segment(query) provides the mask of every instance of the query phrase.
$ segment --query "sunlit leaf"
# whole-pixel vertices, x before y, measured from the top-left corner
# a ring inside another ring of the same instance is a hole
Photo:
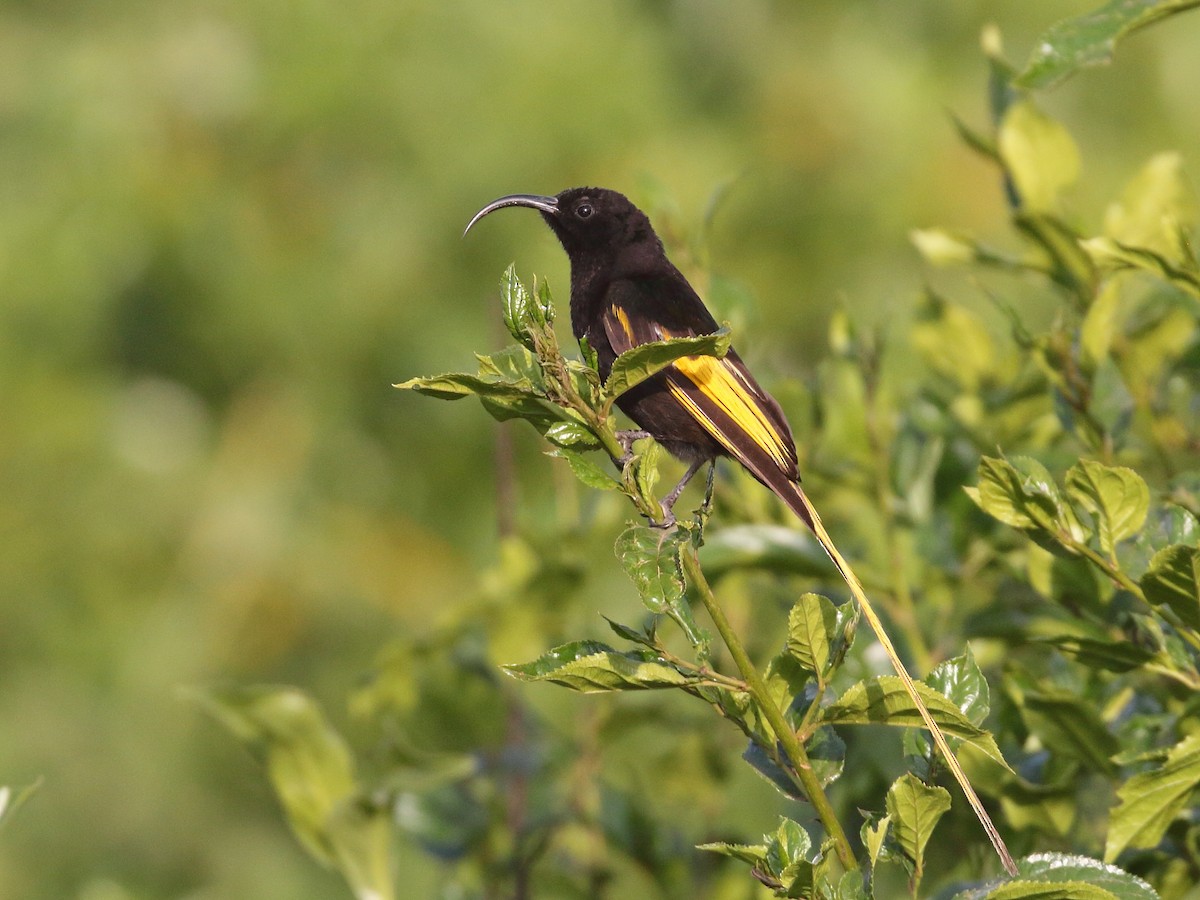
[[[893,783],[886,796],[886,806],[896,841],[903,852],[913,863],[918,874],[924,870],[924,855],[926,846],[942,816],[951,808],[950,793],[942,787],[927,785],[910,773],[905,773]]]
[[[1191,226],[1197,218],[1197,198],[1184,171],[1182,154],[1175,152],[1165,152],[1154,155],[1124,189],[1119,200],[1111,205],[1106,212],[1104,222],[1104,235],[1121,245],[1143,248],[1178,263],[1185,263],[1178,239],[1178,228]]]
[[[978,487],[970,495],[983,510],[1005,524],[1025,530],[1041,529],[1048,532],[1056,528],[1063,515],[1063,503],[1058,488],[1049,472],[1037,461],[1027,457],[1016,457],[1010,460],[984,456],[980,461]]]
[[[1154,275],[1196,299],[1200,299],[1200,270],[1173,262],[1158,252],[1122,243],[1107,237],[1098,237],[1083,242],[1082,246],[1099,268],[1109,271],[1118,271],[1128,269],[1144,271]]]
[[[1020,87],[1032,89],[1048,87],[1084,68],[1107,64],[1111,61],[1117,42],[1132,32],[1166,17],[1199,6],[1200,0],[1112,0],[1098,9],[1057,23],[1041,37],[1025,68],[1016,79]]]
[[[828,666],[833,642],[840,637],[837,610],[829,599],[815,593],[806,593],[799,598],[790,611],[788,621],[787,652],[805,669],[823,678]]]
[[[781,884],[783,897],[805,897],[812,884],[813,871],[809,855],[811,851],[811,839],[803,827],[790,819],[783,818],[775,833],[764,835],[766,847],[764,862],[766,872]]]
[[[1116,544],[1137,534],[1146,520],[1150,497],[1146,483],[1137,473],[1127,467],[1110,467],[1093,460],[1082,459],[1066,473],[1065,486],[1071,498],[1095,515],[1099,543],[1105,553],[1111,555],[1114,551]]]
[[[1149,848],[1157,845],[1176,816],[1185,808],[1200,782],[1200,734],[1192,734],[1170,749],[1165,762],[1147,771],[1133,775],[1117,791],[1118,803],[1111,813],[1104,860],[1111,861],[1127,848]]]
[[[853,685],[836,701],[822,710],[820,720],[830,725],[877,724],[906,727],[925,727],[920,715],[899,676],[879,676]],[[915,687],[928,709],[933,719],[946,734],[963,740],[975,747],[1001,766],[1009,768],[992,735],[971,722],[953,702],[926,684],[916,682]]]
[[[947,302],[933,293],[927,293],[916,321],[911,328],[911,342],[934,370],[971,391],[977,390],[982,383],[995,374],[996,358],[994,343],[987,330],[979,319],[961,306]]]
[[[531,314],[535,308],[528,290],[516,274],[515,262],[508,266],[501,278],[501,300],[503,321],[510,334],[523,345],[531,350],[535,347],[529,329]]]
[[[448,373],[443,375],[419,377],[394,385],[397,389],[410,390],[429,396],[451,400],[473,395],[503,401],[524,399],[530,397],[541,397],[530,387],[495,378],[461,373]]]
[[[697,845],[697,849],[736,859],[746,863],[753,867],[758,867],[764,863],[767,849],[765,844],[754,845],[736,844],[721,842],[715,842]]]
[[[864,847],[867,851],[869,863],[872,869],[883,856],[891,822],[891,817],[886,815],[879,818],[866,817],[860,830],[860,838]]]
[[[530,663],[503,665],[506,672],[524,681],[549,681],[583,693],[669,688],[691,683],[692,679],[649,650],[618,651],[602,643],[594,641],[576,641],[557,647]]]
[[[684,337],[645,343],[632,348],[619,355],[614,362],[604,387],[609,396],[619,396],[682,357],[691,356],[703,356],[722,357],[728,352],[730,344],[730,330],[723,327],[713,334],[690,337]]]
[[[955,894],[952,900],[991,900],[998,897],[1004,900],[1021,900],[1028,897],[1037,900],[1159,900],[1159,895],[1144,881],[1115,866],[1088,857],[1055,853],[1040,853],[1018,860],[1019,877],[998,887],[987,885],[970,888]]]
[[[563,421],[554,424],[545,431],[545,436],[548,441],[559,447],[580,450],[595,449],[600,446],[598,439],[581,421]]]
[[[1055,212],[1059,205],[1060,193],[1078,179],[1080,164],[1079,152],[1069,132],[1059,123],[1045,114],[1030,100],[1026,99],[1009,106],[1001,122],[998,134],[998,149],[1019,195],[1022,209],[1031,212]]]
[[[962,655],[944,661],[936,666],[924,679],[925,683],[954,703],[969,721],[981,727],[990,710],[989,687],[968,646]]]
[[[924,259],[932,265],[942,267],[962,265],[976,261],[979,254],[975,242],[971,239],[943,228],[915,229],[909,233],[910,240]]]
[[[981,896],[988,900],[1118,900],[1117,895],[1103,888],[1081,881],[1062,881],[1052,882],[1027,878],[1019,878],[994,889]]]

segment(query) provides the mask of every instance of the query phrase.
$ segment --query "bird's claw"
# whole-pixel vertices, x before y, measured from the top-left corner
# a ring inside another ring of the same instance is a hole
[[[671,507],[661,501],[659,505],[662,512],[662,520],[650,520],[650,527],[664,531],[674,530],[677,527],[678,521]]]
[[[650,437],[649,432],[642,430],[625,430],[616,432],[617,440],[623,450],[623,454],[617,462],[623,468],[633,459],[633,443],[641,439]]]

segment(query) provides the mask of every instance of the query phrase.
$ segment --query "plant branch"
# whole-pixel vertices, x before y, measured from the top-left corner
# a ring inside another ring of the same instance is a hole
[[[773,730],[805,793],[834,844],[839,860],[848,871],[858,870],[858,864],[847,837],[819,780],[813,771],[805,751],[792,727],[788,724],[781,709],[772,699],[760,674],[754,665],[707,582],[694,551],[681,553],[683,566],[689,580],[696,589],[708,613],[738,668],[751,696]]]

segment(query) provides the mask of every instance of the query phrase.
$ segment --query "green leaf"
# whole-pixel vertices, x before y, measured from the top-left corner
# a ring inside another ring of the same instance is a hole
[[[687,544],[688,536],[684,530],[667,531],[642,525],[635,525],[628,528],[618,536],[615,546],[616,555],[637,589],[645,607],[653,613],[668,615],[679,625],[693,646],[702,647],[708,644],[709,636],[696,625],[691,609],[685,598],[685,587],[680,556]]]
[[[359,897],[392,898],[389,852],[391,838],[389,814],[364,802],[356,782],[352,757],[343,739],[308,695],[294,688],[264,686],[193,692],[203,709],[228,728],[264,765],[294,833],[314,858],[340,871]]]
[[[624,639],[643,646],[653,649],[657,647],[656,639],[653,631],[647,632],[615,621],[603,616],[613,632]]]
[[[1127,848],[1141,849],[1154,847],[1160,842],[1172,822],[1188,803],[1200,781],[1200,734],[1192,734],[1170,749],[1165,762],[1148,771],[1138,773],[1126,781],[1117,791],[1118,803],[1111,813],[1104,860],[1111,861]]]
[[[764,861],[766,872],[780,883],[781,887],[777,892],[777,896],[790,897],[806,897],[812,884],[812,864],[808,857],[811,851],[811,838],[801,825],[787,818],[782,818],[776,833],[764,835],[766,850]]]
[[[577,450],[597,449],[601,444],[594,434],[582,422],[569,420],[556,423],[547,429],[544,435],[549,442],[559,447]]]
[[[1110,776],[1115,773],[1115,767],[1110,758],[1120,749],[1116,738],[1101,721],[1094,705],[1069,692],[1048,689],[1040,692],[1027,692],[1023,698],[1023,713],[1032,731],[1039,735],[1044,745],[1058,753],[1062,753],[1083,761],[1098,771]]]
[[[549,455],[565,459],[576,477],[584,484],[594,489],[609,491],[620,490],[621,484],[598,465],[580,454],[568,449],[562,448],[549,453]]]
[[[555,318],[555,309],[549,284],[544,279],[539,282],[535,280],[535,298],[532,304],[532,310],[535,322],[540,325],[552,325]]]
[[[1000,123],[998,134],[998,150],[1015,185],[1022,209],[1029,212],[1055,212],[1059,206],[1059,195],[1077,180],[1080,168],[1079,152],[1069,132],[1059,123],[1043,113],[1031,100],[1025,99],[1008,107]]]
[[[1120,900],[1158,900],[1158,895],[1146,882],[1117,867],[1088,857],[1055,853],[1040,853],[1018,861],[1018,868],[1024,878],[1035,878],[1044,882],[1082,883],[1105,890]]]
[[[535,306],[527,289],[516,274],[515,263],[511,263],[502,276],[500,289],[503,321],[510,334],[524,346],[532,351],[535,347],[529,327]]]
[[[977,391],[981,385],[996,373],[996,351],[991,335],[979,319],[963,307],[946,301],[932,292],[927,292],[917,318],[910,331],[910,338],[913,345],[935,371],[972,392]]]
[[[986,900],[1118,900],[1117,895],[1105,889],[1085,882],[1067,881],[1052,882],[1028,879],[1018,879],[1007,883],[987,893]]]
[[[933,266],[942,267],[961,265],[976,262],[979,256],[979,251],[975,242],[970,238],[945,229],[936,228],[915,229],[909,233],[910,240],[924,259]]]
[[[643,525],[635,525],[628,528],[618,536],[615,546],[616,554],[638,591],[647,609],[656,614],[663,614],[683,599],[685,584],[679,557],[681,545],[675,534]]]
[[[1037,642],[1050,644],[1088,668],[1097,669],[1118,673],[1128,672],[1139,667],[1155,657],[1152,651],[1125,640],[1112,640],[1083,637],[1073,634],[1031,639]]]
[[[295,832],[312,854],[330,864],[335,856],[325,826],[335,807],[351,798],[356,790],[353,764],[349,750],[312,699],[296,688],[250,687],[196,692],[202,707],[229,730],[264,764]]]
[[[1062,498],[1052,476],[1039,462],[1027,457],[1015,457],[1011,460],[984,456],[980,462],[978,472],[979,482],[975,490],[967,492],[982,510],[1005,524],[1027,531],[1054,532],[1064,517]]]
[[[536,389],[540,392],[544,386],[543,372],[536,356],[523,346],[511,345],[490,355],[474,354],[478,364],[478,375],[487,380],[498,380],[520,387]]]
[[[829,599],[814,593],[806,593],[799,598],[790,611],[788,621],[787,652],[807,671],[816,675],[823,681],[828,668],[834,642],[841,638],[837,610]]]
[[[860,830],[860,838],[864,847],[867,851],[868,859],[872,871],[885,851],[885,845],[892,817],[886,815],[880,818],[876,819],[869,816],[865,819]]]
[[[1124,293],[1119,282],[1108,281],[1100,289],[1087,310],[1079,332],[1083,364],[1088,372],[1094,372],[1108,357],[1114,341],[1118,333],[1121,304]]]
[[[441,375],[417,377],[392,386],[398,389],[409,390],[441,399],[454,400],[471,395],[496,399],[501,401],[525,399],[531,397],[540,399],[541,395],[529,387],[492,377],[473,375],[462,373],[449,373]]]
[[[723,357],[730,348],[730,333],[728,327],[723,327],[713,334],[651,342],[636,346],[619,355],[614,362],[604,389],[610,397],[617,397],[682,357],[699,356]]]
[[[1168,16],[1188,10],[1200,4],[1200,0],[1111,0],[1108,4],[1091,12],[1064,20],[1056,24],[1043,34],[1025,67],[1016,80],[1017,87],[1029,89],[1046,88],[1070,76],[1080,69],[1107,64],[1111,61],[1117,42],[1132,32]]]
[[[715,842],[697,845],[697,849],[739,860],[757,868],[764,864],[767,849],[765,844],[756,845],[736,844],[721,842]]]
[[[976,726],[981,726],[990,711],[989,687],[968,646],[962,655],[944,661],[936,666],[924,679],[925,684],[943,695],[957,706],[967,719]]]
[[[879,676],[854,684],[835,702],[822,710],[820,721],[829,725],[882,724],[900,727],[925,727],[920,715],[899,676]],[[970,721],[953,702],[926,684],[916,682],[915,687],[928,709],[933,719],[946,734],[962,739],[1005,768],[1009,768],[992,735]]]
[[[1046,213],[1020,212],[1014,216],[1013,222],[1018,231],[1044,253],[1049,264],[1048,273],[1055,282],[1072,291],[1081,307],[1085,307],[1091,302],[1097,277],[1092,258],[1081,244],[1079,235],[1056,216]]]
[[[918,875],[924,871],[924,854],[926,846],[942,816],[951,808],[951,799],[948,791],[940,787],[927,785],[910,773],[905,773],[893,783],[886,796],[886,806],[897,844],[913,864]]]
[[[652,440],[643,440],[633,464],[634,483],[638,494],[647,505],[653,507],[656,503],[654,488],[660,477],[659,465],[663,452],[662,445]]]
[[[1194,546],[1177,544],[1159,551],[1151,560],[1150,568],[1139,582],[1148,602],[1157,607],[1166,607],[1173,611],[1186,626],[1200,631],[1200,549]]]
[[[1195,260],[1180,246],[1179,229],[1193,225],[1197,217],[1197,199],[1184,171],[1182,155],[1177,152],[1165,152],[1154,155],[1125,188],[1119,201],[1109,207],[1105,214],[1104,235],[1121,245],[1137,247],[1154,252],[1176,263],[1195,266]]]
[[[1082,247],[1098,267],[1106,271],[1138,270],[1148,272],[1194,298],[1200,299],[1200,273],[1193,264],[1188,266],[1173,262],[1159,252],[1122,243],[1107,237],[1097,237],[1083,242]]]
[[[1102,550],[1110,556],[1114,553],[1116,544],[1137,534],[1145,522],[1149,508],[1150,494],[1145,481],[1133,470],[1123,467],[1111,467],[1092,460],[1082,459],[1067,471],[1065,483],[1068,495],[1095,516],[1098,537]]]
[[[576,641],[557,647],[529,663],[503,665],[505,671],[524,682],[549,681],[583,693],[670,688],[692,683],[694,679],[669,664],[656,653],[648,650],[633,650],[621,652],[597,641]]]
[[[1041,900],[1159,900],[1159,896],[1147,883],[1115,866],[1087,857],[1053,853],[1039,853],[1017,861],[1020,877],[997,887],[986,886],[971,888],[954,895],[953,900],[991,900],[998,897],[1004,900],[1019,900],[1023,898],[1037,898]]]

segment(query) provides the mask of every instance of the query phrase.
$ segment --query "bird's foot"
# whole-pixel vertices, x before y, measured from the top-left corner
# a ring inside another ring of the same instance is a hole
[[[659,504],[663,517],[659,520],[649,520],[649,527],[667,532],[675,529],[678,524],[677,518],[673,512],[672,507],[664,501]]]
[[[625,430],[616,432],[616,437],[623,451],[623,456],[617,461],[622,468],[630,462],[633,456],[632,445],[638,440],[651,437],[648,431],[641,430]]]

